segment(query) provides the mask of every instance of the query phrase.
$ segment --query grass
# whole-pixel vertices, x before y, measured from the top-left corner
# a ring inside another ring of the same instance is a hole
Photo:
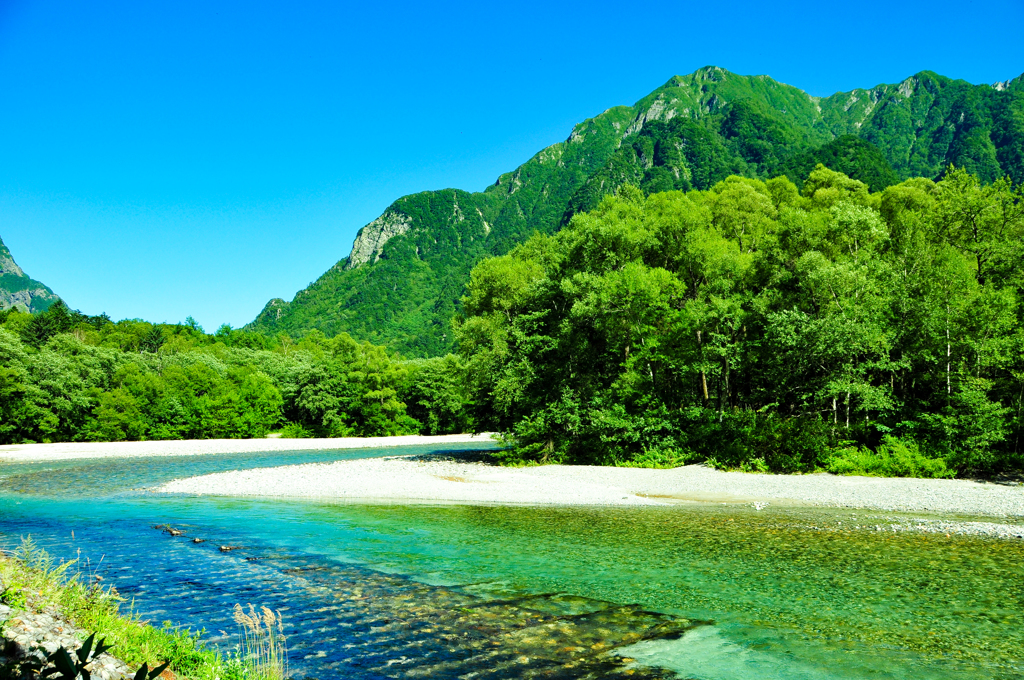
[[[134,669],[146,662],[151,668],[167,662],[178,677],[196,680],[282,680],[287,669],[286,652],[280,617],[275,617],[276,629],[271,632],[270,654],[251,654],[254,649],[261,651],[267,644],[242,626],[242,643],[233,654],[207,648],[201,640],[201,633],[177,629],[168,622],[157,628],[142,620],[129,606],[127,613],[121,611],[124,600],[113,587],[103,587],[93,578],[80,572],[78,560],[57,563],[44,551],[38,548],[29,538],[24,540],[18,549],[9,553],[0,553],[0,581],[3,585],[0,600],[17,609],[36,611],[55,608],[71,623],[104,639],[112,648],[111,653]]]
[[[248,615],[240,605],[236,604],[234,610],[234,620],[240,625],[242,632],[242,642],[235,656],[253,670],[250,677],[260,680],[282,680],[287,677],[288,669],[286,639],[284,635],[281,615],[264,606],[258,611],[250,603]]]

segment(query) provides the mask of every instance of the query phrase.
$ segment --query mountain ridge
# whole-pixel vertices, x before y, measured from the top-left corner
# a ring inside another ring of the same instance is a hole
[[[713,65],[673,77],[631,106],[614,106],[575,125],[566,139],[546,147],[478,193],[451,188],[402,196],[357,234],[351,252],[290,301],[273,298],[246,329],[297,335],[315,328],[331,336],[343,331],[417,357],[441,354],[454,347],[448,329],[473,264],[485,256],[504,253],[534,231],[551,232],[567,222],[571,215],[590,208],[626,181],[650,191],[707,188],[730,174],[760,177],[786,173],[797,182],[806,163],[820,156],[848,165],[834,168],[875,185],[916,176],[937,177],[950,162],[962,165],[988,182],[1005,174],[1018,183],[1024,181],[1024,75],[992,85],[974,85],[924,70],[899,82],[818,97],[765,75],[741,76]],[[888,165],[875,169],[880,157]]]
[[[8,248],[0,237],[0,312],[16,306],[24,311],[35,312],[45,311],[51,304],[59,299],[48,286],[26,275],[21,267],[17,264]]]

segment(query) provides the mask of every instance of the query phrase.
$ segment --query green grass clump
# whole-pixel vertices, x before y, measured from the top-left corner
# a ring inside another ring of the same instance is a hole
[[[146,663],[152,668],[168,661],[172,671],[180,678],[196,680],[236,680],[272,677],[241,653],[224,655],[216,650],[206,648],[201,639],[201,633],[176,629],[167,621],[159,629],[140,619],[134,612],[121,613],[121,604],[125,601],[113,587],[103,587],[96,583],[87,583],[78,569],[78,560],[57,563],[29,539],[25,539],[17,550],[7,554],[0,554],[0,581],[3,585],[0,600],[18,609],[38,611],[55,607],[71,624],[93,633],[113,648],[109,652],[135,669]]]

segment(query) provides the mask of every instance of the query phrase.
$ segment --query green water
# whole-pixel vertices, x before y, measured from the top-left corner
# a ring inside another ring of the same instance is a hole
[[[703,638],[700,648],[738,646],[695,678],[736,678],[752,662],[768,677],[905,677],[1017,677],[1024,654],[1024,542],[840,529],[841,525],[867,520],[878,513],[751,509],[725,506],[615,509],[582,509],[444,506],[343,506],[310,507],[325,522],[367,530],[364,536],[352,536],[339,556],[361,558],[382,568],[414,573],[438,583],[464,583],[467,575],[487,583],[540,592],[568,591],[577,595],[623,603],[636,603],[652,610],[717,621],[714,641]],[[685,669],[698,666],[689,643],[654,645],[645,658]]]
[[[244,536],[385,572],[408,575],[424,583],[462,586],[465,591],[490,597],[553,593],[621,604],[713,623],[690,630],[679,639],[644,642],[613,652],[641,664],[670,668],[686,679],[725,680],[739,678],[1024,678],[1024,541],[873,530],[893,513],[801,508],[754,508],[717,504],[643,508],[580,508],[326,503],[313,501],[195,498],[156,495],[135,490],[184,474],[307,461],[306,455],[262,455],[0,466],[0,512],[12,517],[48,517],[53,521],[135,519],[140,523],[172,520],[216,525]],[[320,453],[320,460],[382,453]]]

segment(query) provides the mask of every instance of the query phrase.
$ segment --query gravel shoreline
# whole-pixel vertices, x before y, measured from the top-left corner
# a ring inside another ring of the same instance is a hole
[[[291,439],[278,438],[256,439],[222,439],[121,442],[28,444],[0,446],[0,462],[28,462],[94,458],[205,455],[258,452],[349,449],[358,448],[382,448],[398,446],[451,444],[476,442],[489,445],[492,441],[490,432],[476,435],[464,434],[431,436],[409,435],[410,436]]]
[[[458,454],[410,455],[235,471],[176,480],[153,490],[158,492],[203,495],[310,498],[333,500],[444,503],[618,506],[670,505],[684,503],[721,503],[766,506],[814,506],[942,515],[946,517],[887,521],[884,529],[1024,538],[1024,488],[1022,484],[964,480],[851,477],[828,475],[777,475],[719,471],[696,465],[667,470],[554,465],[518,468],[496,466],[487,455]],[[39,444],[0,446],[0,462],[25,462],[91,458],[204,455],[273,451],[308,451],[470,443],[491,444],[491,434],[320,439],[204,440],[140,442]],[[983,521],[998,517],[1002,522]]]
[[[402,456],[227,472],[171,481],[155,491],[184,494],[419,502],[631,506],[689,503],[726,503],[764,506],[815,506],[1001,518],[1009,523],[950,520],[916,520],[901,524],[898,529],[1013,537],[1024,536],[1024,486],[960,480],[848,477],[825,474],[803,475],[776,475],[723,472],[695,465],[668,470],[555,465],[519,468],[502,467],[459,456]]]

